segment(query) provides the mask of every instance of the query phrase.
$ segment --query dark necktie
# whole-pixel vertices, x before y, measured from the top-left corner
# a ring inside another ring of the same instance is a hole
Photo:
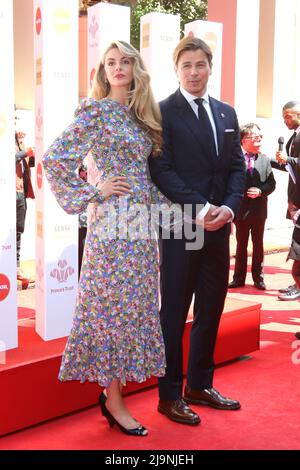
[[[205,109],[203,105],[203,98],[198,98],[193,101],[198,105],[198,116],[200,124],[202,129],[206,135],[208,140],[214,151],[215,153],[216,151],[215,140],[211,123],[206,110]]]
[[[253,173],[254,165],[254,155],[250,154],[251,153],[246,153],[245,155],[247,170],[251,175]]]

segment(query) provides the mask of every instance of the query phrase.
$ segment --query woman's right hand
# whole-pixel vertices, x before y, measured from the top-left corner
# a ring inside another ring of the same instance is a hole
[[[126,177],[119,176],[115,176],[103,182],[99,183],[96,184],[96,186],[101,192],[105,199],[106,199],[115,194],[119,196],[123,196],[129,193],[131,193],[130,185],[126,182]]]

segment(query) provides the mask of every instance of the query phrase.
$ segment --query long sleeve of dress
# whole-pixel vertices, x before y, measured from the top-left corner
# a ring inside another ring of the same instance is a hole
[[[43,164],[49,184],[59,204],[67,213],[72,214],[84,212],[90,202],[103,202],[104,198],[96,187],[82,180],[79,176],[76,171],[90,150],[92,149],[96,139],[101,139],[101,105],[100,101],[93,99],[83,99],[75,112],[75,120],[53,143],[46,152],[43,158]]]

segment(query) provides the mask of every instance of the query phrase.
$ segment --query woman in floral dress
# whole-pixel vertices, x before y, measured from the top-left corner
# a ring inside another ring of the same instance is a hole
[[[165,356],[159,316],[158,297],[158,264],[157,243],[153,236],[142,236],[134,230],[136,207],[143,206],[142,224],[145,230],[148,218],[144,210],[150,207],[152,186],[148,173],[148,158],[150,154],[158,155],[162,144],[160,114],[150,89],[149,78],[138,52],[130,45],[122,41],[116,41],[109,46],[95,74],[91,97],[82,101],[75,113],[75,120],[49,148],[43,158],[44,168],[51,188],[62,208],[72,214],[88,210],[88,227],[73,324],[64,353],[59,375],[60,381],[75,380],[96,382],[107,390],[99,398],[102,411],[111,426],[115,424],[124,432],[132,435],[145,436],[149,432],[132,417],[123,400],[122,387],[128,381],[142,382],[151,376],[162,377],[165,372]],[[81,180],[76,171],[88,153],[94,164],[94,184]]]

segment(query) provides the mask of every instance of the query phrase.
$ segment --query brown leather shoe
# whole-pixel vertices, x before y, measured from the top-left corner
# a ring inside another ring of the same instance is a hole
[[[184,400],[188,403],[199,405],[207,405],[217,409],[228,410],[238,410],[241,406],[239,402],[235,400],[222,396],[216,389],[212,388],[201,390],[194,390],[187,386],[185,386]]]
[[[181,398],[176,400],[159,400],[158,409],[159,412],[165,415],[170,419],[176,422],[184,424],[192,425],[196,425],[200,423],[200,417],[189,407],[185,401]]]

